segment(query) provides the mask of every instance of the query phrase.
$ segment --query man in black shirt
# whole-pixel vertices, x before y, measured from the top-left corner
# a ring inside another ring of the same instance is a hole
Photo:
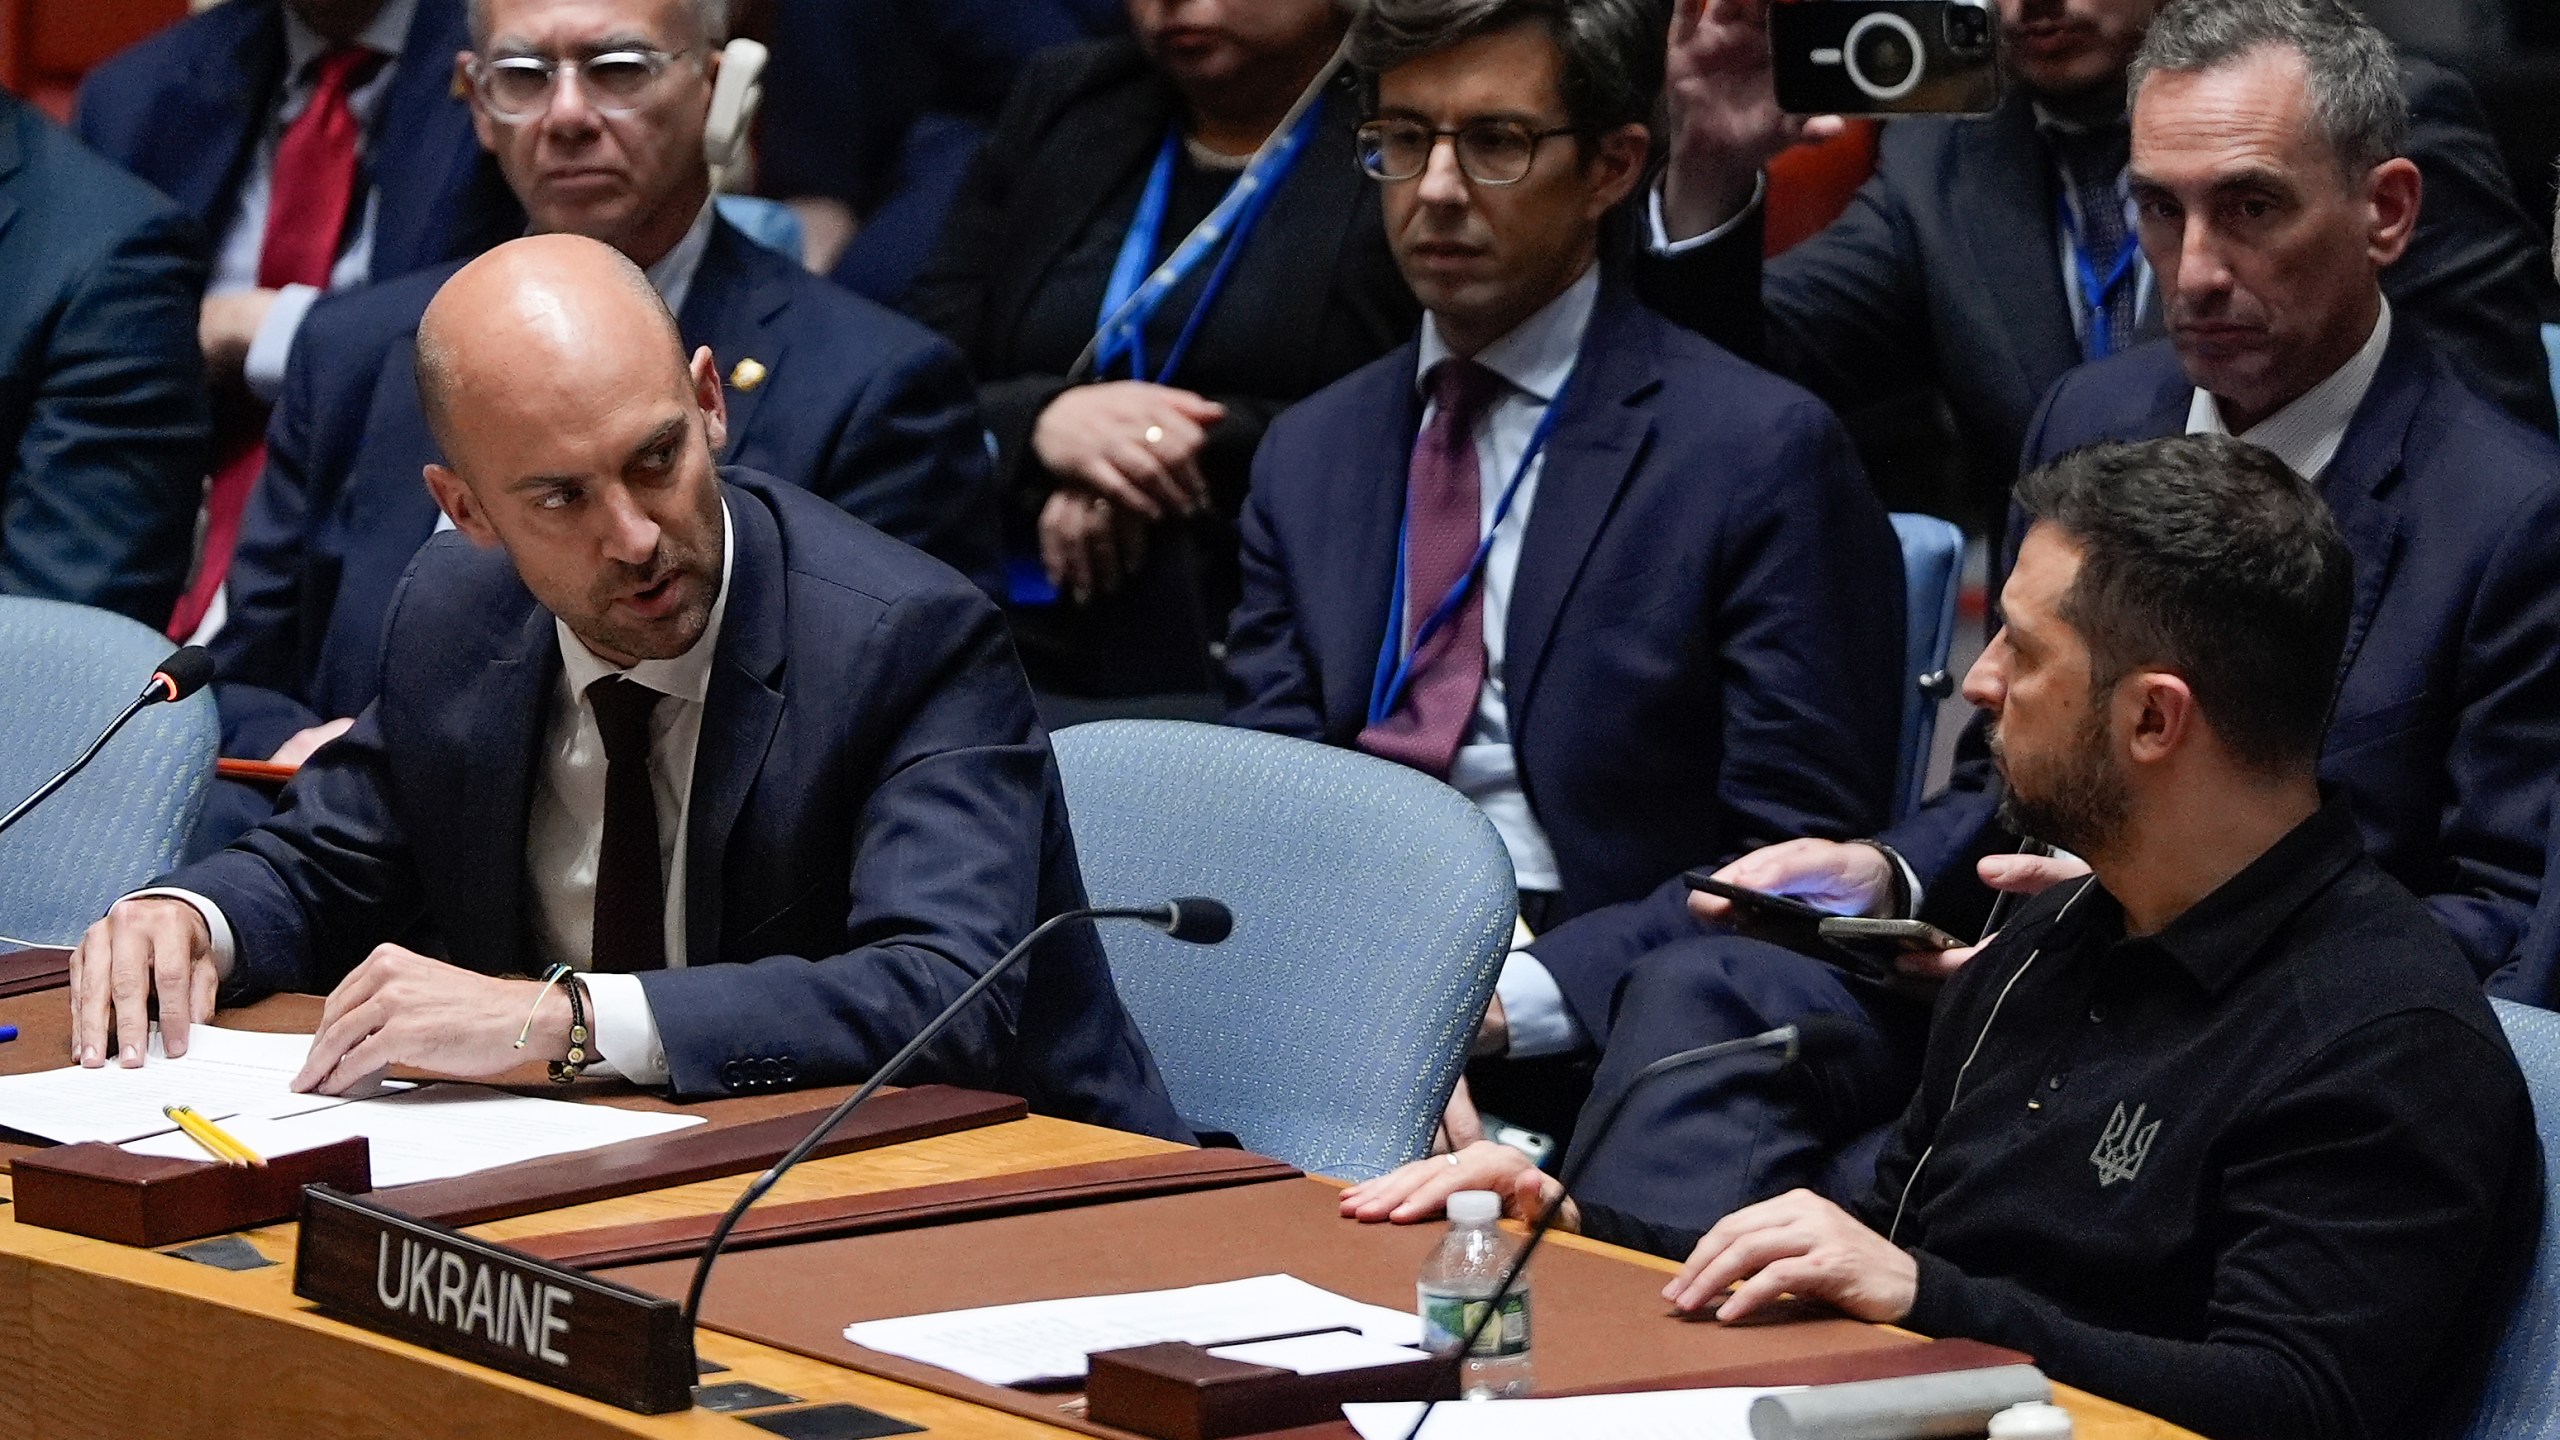
[[[2419,1435],[2459,1424],[2525,1271],[2540,1215],[2540,1173],[2522,1079],[2469,968],[2424,907],[2365,856],[2350,815],[2320,794],[2314,770],[2350,611],[2352,561],[2317,493],[2266,452],[2222,436],[2081,451],[2022,481],[2017,498],[2033,521],[2003,595],[2005,624],[1965,682],[1968,697],[1991,713],[2013,822],[2088,859],[2095,875],[2039,895],[1951,982],[1932,1023],[1922,1085],[1856,1214],[1801,1189],[1734,1212],[1697,1240],[1665,1298],[1737,1321],[1783,1292],[1827,1301],[1859,1318],[2020,1348],[2055,1377],[2219,1438]],[[1671,1251],[1690,1238],[1593,1205],[1571,1212],[1586,1233]],[[1456,1166],[1424,1162],[1345,1196],[1350,1211],[1438,1170],[1475,1177],[1500,1157],[1477,1153]],[[1554,1184],[1519,1162],[1508,1177],[1515,1209],[1536,1207]]]

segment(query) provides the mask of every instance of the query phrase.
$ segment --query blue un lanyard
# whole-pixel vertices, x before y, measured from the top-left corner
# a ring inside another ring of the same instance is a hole
[[[1148,265],[1161,239],[1180,147],[1179,131],[1168,132],[1119,252],[1098,314],[1094,374],[1103,374],[1125,359],[1131,377],[1169,383],[1227,280],[1257,221],[1322,120],[1323,100],[1311,106],[1295,127],[1245,169],[1214,209],[1151,274]],[[1161,367],[1150,373],[1145,352],[1145,330],[1166,298],[1222,240],[1228,242]]]
[[[1424,619],[1408,648],[1402,645],[1409,567],[1409,506],[1399,523],[1397,558],[1384,635],[1373,676],[1367,723],[1371,727],[1382,723],[1397,710],[1411,682],[1413,666],[1426,646],[1463,606],[1482,579],[1495,541],[1528,475],[1556,429],[1573,378],[1569,373],[1539,420],[1466,571]]]
[[[2108,272],[2102,278],[2084,238],[2081,219],[2068,193],[2057,196],[2057,210],[2079,281],[2081,303],[2088,316],[2089,359],[2102,359],[2115,352],[2116,345],[2110,308],[2113,294],[2135,274],[2141,258],[2138,228],[2130,225]]]

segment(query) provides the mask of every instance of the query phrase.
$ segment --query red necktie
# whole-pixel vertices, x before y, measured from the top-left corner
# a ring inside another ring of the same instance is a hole
[[[650,772],[650,715],[662,694],[619,676],[605,676],[586,690],[606,756],[606,789],[591,935],[591,969],[602,974],[665,969],[666,888],[660,846],[656,799]]]
[[[356,195],[361,128],[349,98],[379,67],[385,57],[353,44],[329,50],[313,63],[314,90],[306,107],[281,135],[275,158],[257,283],[265,289],[299,284],[326,289]],[[188,637],[202,621],[226,575],[247,498],[264,464],[265,407],[259,406],[226,431],[206,503],[205,537],[197,570],[170,623],[169,634]]]
[[[1482,537],[1480,464],[1473,437],[1477,424],[1506,387],[1500,376],[1472,361],[1453,358],[1436,365],[1429,380],[1434,409],[1419,438],[1410,463],[1406,516],[1407,592],[1403,600],[1406,645],[1467,574]],[[1383,721],[1366,727],[1355,742],[1361,750],[1445,778],[1472,722],[1486,670],[1482,625],[1482,586],[1480,582],[1412,658],[1408,683],[1399,704]]]

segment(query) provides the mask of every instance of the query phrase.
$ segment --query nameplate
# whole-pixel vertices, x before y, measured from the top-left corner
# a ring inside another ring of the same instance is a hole
[[[293,1291],[352,1323],[511,1374],[642,1414],[664,1414],[689,1408],[697,1373],[691,1335],[679,1305],[391,1210],[316,1184],[304,1190]]]

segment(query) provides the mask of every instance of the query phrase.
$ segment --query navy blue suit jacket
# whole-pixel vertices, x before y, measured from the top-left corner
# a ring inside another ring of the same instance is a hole
[[[87,74],[78,95],[73,125],[84,140],[175,199],[218,241],[235,219],[241,191],[286,78],[287,55],[281,0],[228,0],[141,41]],[[421,0],[369,143],[368,175],[380,196],[369,273],[376,282],[470,253],[522,230],[523,215],[493,162],[476,143],[467,102],[452,92],[453,56],[469,47],[464,0]]]
[[[642,975],[677,1094],[695,1096],[863,1079],[1043,917],[1084,903],[1058,776],[998,610],[951,570],[771,476],[724,470],[736,554],[701,731],[684,846],[688,966]],[[377,943],[426,929],[449,962],[485,974],[521,974],[540,969],[528,928],[527,828],[536,767],[561,668],[554,620],[521,584],[505,554],[448,534],[422,549],[394,600],[379,665],[381,698],[300,773],[270,823],[168,881],[214,899],[236,932],[235,991],[327,991]],[[1161,1135],[1184,1136],[1145,1043],[1122,1008],[1091,927],[1069,927],[989,995],[926,1055],[925,1074],[1019,1092],[1048,1113]]]
[[[164,199],[72,140],[31,108],[0,91],[0,591],[110,608],[157,628],[166,625],[190,566],[210,425],[195,319],[205,271],[198,229]]]
[[[439,519],[421,470],[441,457],[416,397],[414,334],[429,302],[455,267],[443,266],[315,305],[289,360],[285,388],[269,428],[269,466],[253,493],[227,584],[229,619],[214,641],[227,754],[263,757],[297,729],[359,712],[376,694],[378,646],[394,586]],[[957,351],[919,325],[814,277],[717,219],[678,323],[687,347],[710,346],[725,380],[742,360],[756,359],[768,373],[755,388],[728,385],[729,441],[723,462],[748,466],[811,490],[993,587],[997,581],[995,501],[973,384]]]
[[[2349,801],[2375,861],[2428,904],[2484,978],[2510,958],[2541,888],[2553,758],[2560,753],[2560,445],[2515,421],[2463,385],[2412,328],[2397,327],[2380,372],[2320,484],[2356,562],[2354,613],[2319,775]],[[2166,341],[2075,371],[2055,386],[2028,438],[2027,469],[2092,443],[2152,439],[2184,433],[2193,390]],[[1998,787],[1976,721],[1950,788],[1882,837],[1907,858],[1930,890],[1930,911],[1955,921],[1988,904],[1971,864],[1990,849],[2016,843],[1993,823]]]
[[[1898,545],[1837,420],[1812,396],[1658,317],[1612,284],[1596,306],[1529,514],[1505,632],[1509,724],[1527,798],[1558,859],[1567,916],[1633,901],[1687,868],[1798,834],[1864,834],[1888,814],[1898,732],[1904,601]],[[1242,526],[1244,589],[1229,641],[1230,722],[1348,747],[1362,730],[1385,623],[1409,461],[1422,410],[1415,383],[1418,342],[1405,345],[1281,415],[1260,447]],[[1571,997],[1568,959],[1548,960]]]

